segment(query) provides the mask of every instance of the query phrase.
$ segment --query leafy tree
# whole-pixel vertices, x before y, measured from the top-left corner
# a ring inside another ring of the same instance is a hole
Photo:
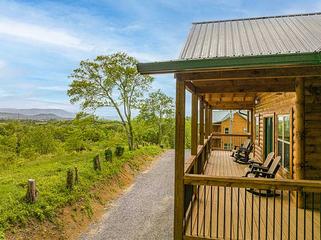
[[[149,96],[141,106],[139,117],[140,118],[144,119],[146,121],[155,123],[157,127],[157,144],[161,144],[163,139],[163,133],[165,124],[165,120],[168,119],[173,118],[174,109],[173,98],[170,97],[165,94],[159,90],[156,91],[149,94]]]
[[[102,107],[113,107],[116,111],[126,132],[129,150],[134,149],[134,139],[132,123],[132,109],[138,108],[138,104],[141,99],[153,80],[153,78],[149,76],[139,74],[136,67],[137,61],[135,58],[131,57],[124,53],[115,53],[115,54],[104,56],[98,56],[92,61],[89,60],[81,61],[79,68],[74,70],[70,77],[73,81],[70,85],[68,92],[71,103],[79,102],[83,110],[90,109],[95,110]]]
[[[21,146],[22,150],[32,150],[40,154],[46,154],[54,152],[56,146],[53,135],[52,131],[46,127],[31,127],[24,135],[21,141]]]

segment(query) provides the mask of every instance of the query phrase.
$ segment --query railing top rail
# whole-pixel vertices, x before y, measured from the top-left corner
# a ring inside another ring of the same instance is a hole
[[[184,184],[195,185],[201,185],[218,186],[227,187],[246,188],[250,188],[272,190],[288,190],[310,192],[321,192],[321,181],[313,180],[302,180],[280,179],[271,179],[253,178],[243,177],[221,176],[212,176],[193,174],[186,174],[184,177]]]
[[[251,137],[251,134],[230,134],[230,133],[228,134],[216,132],[214,132],[212,133],[213,137],[218,136],[227,136],[234,137],[232,136],[237,137]]]
[[[194,165],[195,162],[204,150],[206,145],[210,142],[210,140],[213,136],[213,134],[211,134],[208,138],[204,140],[204,144],[202,145],[198,145],[197,154],[195,155],[191,155],[187,161],[186,160],[185,167],[185,173],[188,173]]]

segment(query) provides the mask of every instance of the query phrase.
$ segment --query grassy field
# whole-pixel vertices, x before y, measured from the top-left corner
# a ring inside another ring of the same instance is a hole
[[[12,226],[23,225],[33,218],[41,220],[49,219],[54,219],[57,210],[62,207],[75,202],[81,199],[86,202],[86,210],[88,215],[91,215],[90,197],[90,190],[94,185],[102,180],[107,179],[117,175],[127,163],[132,169],[138,170],[144,163],[141,156],[157,156],[162,150],[156,146],[146,146],[131,152],[126,150],[122,157],[114,157],[112,162],[105,161],[103,157],[103,148],[95,148],[90,151],[74,152],[40,156],[31,161],[21,158],[7,165],[3,165],[0,174],[0,239],[4,237],[4,231],[8,229]],[[38,201],[34,204],[28,204],[24,199],[26,192],[27,179],[34,178],[37,183],[37,188],[39,192]],[[79,182],[72,191],[66,189],[66,173],[68,169],[73,169],[77,166],[79,173]],[[97,172],[93,169],[93,157],[99,152],[103,171]]]

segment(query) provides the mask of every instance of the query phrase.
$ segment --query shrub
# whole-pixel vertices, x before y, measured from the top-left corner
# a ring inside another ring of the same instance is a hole
[[[118,156],[122,156],[124,152],[124,147],[120,145],[117,145],[115,151],[115,155]]]
[[[104,153],[105,157],[106,162],[107,161],[110,161],[111,163],[112,159],[112,150],[109,148],[107,148]]]

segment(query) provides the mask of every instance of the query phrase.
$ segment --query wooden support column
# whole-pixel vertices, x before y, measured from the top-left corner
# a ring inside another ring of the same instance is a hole
[[[191,123],[191,155],[197,155],[198,141],[198,97],[196,94],[192,93],[192,100]]]
[[[206,103],[205,108],[205,138],[207,139],[209,135],[209,107],[208,103]]]
[[[213,110],[211,106],[210,105],[209,114],[209,127],[208,129],[210,136],[213,130]]]
[[[200,115],[199,133],[199,137],[200,139],[199,144],[202,145],[204,144],[204,101],[201,97],[200,102],[200,107],[199,111]]]
[[[254,125],[255,120],[254,113],[254,109],[252,108],[250,112],[250,116],[248,116],[248,118],[250,117],[251,119],[250,126],[251,142],[254,143],[254,137],[255,131],[254,127],[255,129],[255,123]],[[254,150],[253,152],[255,152]]]
[[[304,174],[305,152],[304,150],[305,146],[305,128],[304,124],[305,118],[305,112],[304,79],[302,78],[296,78],[295,85],[296,92],[295,111],[295,151],[294,174],[294,178],[297,179],[304,179],[305,175]]]
[[[183,229],[184,207],[184,182],[183,180],[184,174],[185,136],[185,82],[179,79],[176,79],[176,124],[175,147],[175,183],[174,206],[174,240],[183,240]]]
[[[251,111],[247,110],[247,133],[250,133],[250,112]]]

